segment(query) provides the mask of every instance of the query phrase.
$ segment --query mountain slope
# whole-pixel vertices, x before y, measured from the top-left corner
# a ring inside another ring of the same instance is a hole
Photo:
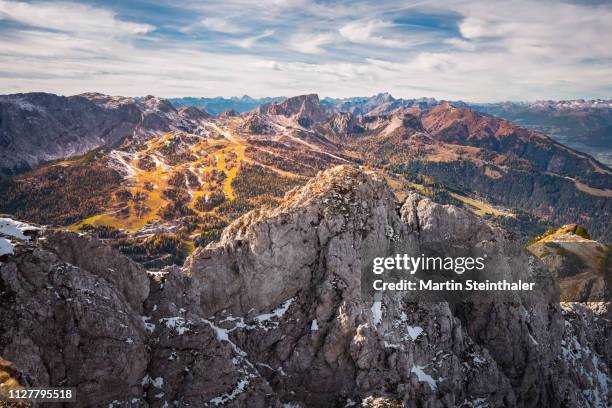
[[[204,112],[193,110],[177,110],[167,102],[151,96],[141,99],[114,97],[93,93],[66,97],[42,93],[0,95],[0,173],[8,174],[32,168],[46,162],[82,154],[99,147],[116,147],[127,139],[140,140],[173,130],[182,130],[195,132],[199,121],[209,116]]]
[[[543,101],[531,103],[516,103],[470,104],[471,108],[491,115],[509,120],[531,129],[545,133],[561,143],[573,148],[590,154],[609,166],[612,166],[612,100],[574,100],[572,101]]]

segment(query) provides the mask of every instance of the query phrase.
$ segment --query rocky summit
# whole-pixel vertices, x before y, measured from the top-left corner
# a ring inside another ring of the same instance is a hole
[[[525,249],[513,249],[513,238],[501,228],[453,205],[440,205],[412,190],[400,203],[381,174],[346,165],[327,169],[291,191],[275,206],[260,206],[237,219],[224,230],[220,241],[195,250],[182,267],[173,266],[151,273],[95,238],[77,233],[30,226],[5,218],[0,229],[0,314],[0,353],[5,377],[24,386],[75,386],[79,397],[76,406],[149,407],[189,406],[264,407],[601,407],[611,406],[610,382],[611,356],[609,303],[555,303],[523,301],[486,303],[413,302],[400,292],[386,292],[383,297],[369,297],[362,286],[372,258],[402,252],[418,255],[427,244],[444,242],[450,236],[469,245],[486,247],[500,255],[500,268],[521,278],[546,271],[545,265]]]

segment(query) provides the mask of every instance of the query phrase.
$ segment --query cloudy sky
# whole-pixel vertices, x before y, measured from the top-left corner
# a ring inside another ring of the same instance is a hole
[[[63,1],[0,1],[0,93],[44,91],[68,95],[91,91],[120,95],[197,96],[286,96],[314,92],[326,97],[364,96],[387,91],[398,97],[430,97],[476,101],[593,98],[612,98],[612,1],[581,1],[471,0],[459,1],[397,0],[383,1],[245,0],[201,1],[123,0],[67,2]]]

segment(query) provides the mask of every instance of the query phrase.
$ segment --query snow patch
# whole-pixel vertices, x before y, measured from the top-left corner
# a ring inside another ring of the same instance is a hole
[[[385,348],[400,349],[401,347],[400,345],[396,343],[392,343],[385,341],[384,340],[384,344]]]
[[[312,321],[311,326],[311,331],[318,331],[319,329],[318,323],[316,319]]]
[[[375,326],[379,324],[382,319],[382,302],[380,301],[375,301],[371,307],[373,323]]]
[[[8,240],[4,238],[0,237],[0,256],[7,255],[11,255],[14,253],[13,249],[14,247],[12,243]]]
[[[149,316],[141,316],[142,321],[146,331],[150,333],[153,333],[155,329],[155,324],[147,322],[152,318]]]
[[[40,230],[40,228],[21,222],[8,218],[0,218],[0,235],[2,235],[20,240],[28,241],[31,239],[24,232]]]
[[[175,331],[178,335],[182,335],[190,331],[190,322],[186,319],[182,317],[179,316],[175,317],[158,319],[160,323],[165,325],[168,328]]]
[[[150,374],[146,374],[141,383],[144,387],[145,386],[149,384],[156,388],[160,389],[163,387],[164,381],[162,377],[158,377],[154,379],[153,379],[148,375]]]
[[[407,330],[408,334],[413,341],[416,340],[423,331],[423,330],[421,327],[417,326],[407,326]]]
[[[226,393],[218,397],[211,399],[209,402],[217,406],[219,405],[223,405],[227,402],[234,400],[237,396],[245,391],[247,386],[251,383],[249,378],[244,378],[239,381],[237,385],[230,393]]]
[[[413,366],[410,372],[415,374],[420,382],[424,382],[428,384],[431,388],[434,391],[437,387],[436,381],[428,374],[422,370],[426,367],[424,366],[420,366],[416,365],[414,366]]]
[[[255,317],[254,320],[258,322],[258,323],[262,323],[270,320],[275,317],[279,318],[283,317],[293,302],[295,298],[291,298],[285,302],[271,312],[272,313],[264,314]]]
[[[114,150],[109,153],[109,166],[121,174],[125,177],[131,177],[138,173],[137,172],[136,168],[129,163],[134,159],[134,156],[129,153],[116,150]]]

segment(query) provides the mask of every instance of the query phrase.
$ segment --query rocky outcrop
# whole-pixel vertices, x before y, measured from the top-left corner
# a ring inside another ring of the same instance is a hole
[[[3,333],[0,338],[0,353],[32,384],[75,384],[89,399],[82,405],[147,406],[319,407],[342,406],[473,407],[478,406],[538,407],[545,406],[589,407],[610,405],[610,323],[607,304],[589,308],[551,303],[518,297],[512,302],[457,303],[416,301],[402,292],[369,293],[367,284],[373,258],[401,253],[418,255],[426,248],[446,242],[450,254],[459,243],[467,247],[483,247],[500,256],[496,267],[506,276],[529,276],[545,271],[537,258],[515,245],[504,231],[454,206],[441,206],[413,192],[400,206],[381,175],[342,165],[321,173],[304,186],[289,192],[276,208],[263,207],[244,215],[225,229],[221,241],[195,251],[182,269],[177,267],[151,274],[148,295],[145,272],[124,259],[108,259],[111,250],[97,248],[97,241],[69,233],[43,232],[31,242],[15,243],[14,253],[1,258]],[[97,263],[88,262],[75,249],[81,247],[101,257]],[[58,350],[63,343],[70,352]]]
[[[33,168],[45,162],[83,154],[98,147],[114,147],[129,138],[141,139],[173,130],[179,130],[195,132],[200,122],[208,117],[206,113],[195,108],[176,110],[169,102],[150,96],[140,99],[117,97],[93,93],[66,97],[44,93],[0,95],[0,169],[0,174],[9,175],[16,171]]]
[[[572,395],[574,406],[589,406],[593,400],[576,398],[586,390],[604,401],[610,396],[598,383],[557,382],[558,371],[580,373],[584,365],[564,361],[562,339],[566,330],[560,308],[543,302],[492,303],[464,305],[441,303],[416,303],[396,294],[377,299],[364,296],[361,277],[367,272],[372,257],[404,252],[416,254],[428,243],[449,242],[463,242],[469,246],[486,245],[496,248],[509,273],[521,273],[525,276],[542,265],[522,249],[518,253],[504,232],[453,206],[440,206],[413,193],[399,212],[390,191],[378,176],[342,166],[323,173],[302,188],[289,193],[281,207],[251,212],[226,229],[221,243],[195,253],[186,264],[185,273],[192,278],[181,289],[186,294],[185,309],[205,317],[227,340],[246,353],[253,365],[268,365],[260,371],[282,401],[303,406],[327,406],[380,398],[403,401],[405,407],[416,401],[433,406],[469,406],[486,402],[493,406],[562,406],[566,395]],[[588,369],[593,378],[607,371],[606,364],[600,363]],[[592,345],[585,341],[583,347],[592,350]]]
[[[294,119],[300,126],[307,128],[315,124],[319,124],[328,118],[328,113],[321,105],[317,94],[308,94],[289,98],[284,101],[271,104],[266,104],[257,108],[257,112],[270,115],[279,115]]]
[[[142,304],[148,295],[149,285],[144,271],[134,264],[125,264],[118,253],[100,244],[96,248],[87,238],[66,232],[47,233],[40,230],[34,240],[23,240],[13,237],[14,253],[0,258],[0,312],[3,317],[0,322],[0,356],[12,363],[22,386],[72,386],[77,388],[79,405],[92,406],[117,398],[141,398],[142,384],[149,358],[147,335],[141,317]],[[69,254],[60,246],[56,252],[50,248],[60,242],[66,242],[85,251],[95,251]],[[114,284],[123,278],[124,287]],[[50,247],[45,246],[48,237]]]
[[[527,249],[540,258],[556,276],[559,281],[561,292],[561,300],[568,302],[608,302],[612,297],[612,290],[610,278],[612,274],[612,247],[590,239],[585,229],[575,224],[569,224],[548,232],[531,242]]]

